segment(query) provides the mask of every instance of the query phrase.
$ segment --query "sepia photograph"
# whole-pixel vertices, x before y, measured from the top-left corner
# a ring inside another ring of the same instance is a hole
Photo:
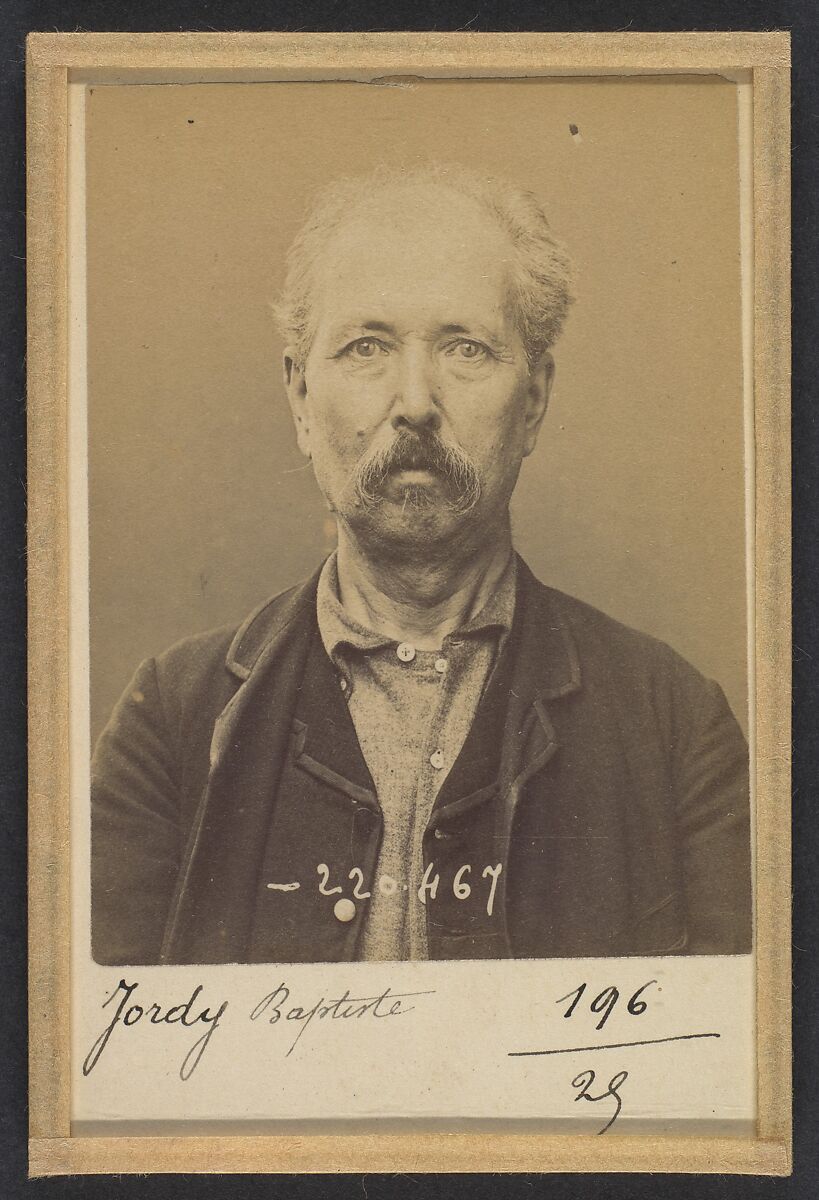
[[[208,963],[746,953],[751,947],[750,822],[745,700],[746,612],[737,116],[734,84],[710,79],[283,85],[91,89],[88,99],[89,389],[92,710],[127,654],[150,648],[97,737],[91,779],[93,953],[99,963]],[[614,198],[611,160],[631,157]],[[291,167],[301,145],[312,146],[310,169]],[[529,488],[510,517],[525,459]],[[308,461],[309,482],[290,465],[297,451]],[[241,596],[259,601],[237,622]],[[552,585],[570,575],[579,597]],[[584,261],[575,283],[571,253]]]
[[[49,699],[66,719],[59,813],[33,826],[33,936],[49,925],[41,994],[66,995],[58,1085],[42,1082],[41,1108],[67,1141],[56,1160],[89,1170],[175,1170],[215,1137],[228,1163],[278,1170],[322,1169],[338,1136],[349,1168],[387,1162],[389,1130],[432,1169],[533,1169],[553,1149],[552,1169],[607,1169],[593,1140],[607,1133],[620,1164],[753,1163],[780,1173],[788,1156],[783,1077],[787,1025],[775,1028],[762,980],[778,978],[787,840],[777,695],[788,627],[779,623],[787,382],[771,331],[786,278],[763,188],[784,143],[774,142],[786,40],[732,45],[729,35],[696,35],[671,58],[645,34],[623,39],[632,67],[615,71],[596,37],[502,37],[371,35],[372,64],[340,34],[301,39],[292,62],[282,34],[216,44],[151,34],[107,43],[41,35],[38,54],[80,52],[61,97],[66,143],[65,191],[65,399],[63,592],[35,618],[64,631],[68,667]],[[61,866],[59,934],[41,883],[48,854]],[[31,73],[32,111],[56,97]],[[773,56],[770,76],[749,69],[757,48]],[[35,1173],[48,1173],[49,1151],[35,1136]],[[44,334],[34,338],[34,377],[46,364]],[[386,1063],[400,1064],[401,1088],[388,1087]],[[33,455],[46,410],[34,408]]]

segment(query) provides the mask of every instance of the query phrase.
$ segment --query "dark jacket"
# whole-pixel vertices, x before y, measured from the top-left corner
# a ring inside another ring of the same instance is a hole
[[[751,915],[747,749],[721,690],[663,644],[537,582],[521,562],[513,632],[486,688],[462,752],[438,794],[424,842],[425,863],[431,863],[425,895],[430,958],[552,957],[734,953],[750,949]],[[106,964],[337,961],[355,959],[369,893],[378,883],[377,863],[382,824],[379,804],[343,698],[316,629],[315,578],[261,606],[238,631],[222,630],[189,639],[141,666],[99,740],[92,766],[92,938],[94,959]],[[352,900],[356,914],[347,922],[335,916],[339,897]]]

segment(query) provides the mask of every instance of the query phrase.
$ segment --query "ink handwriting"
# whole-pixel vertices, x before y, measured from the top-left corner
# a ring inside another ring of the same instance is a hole
[[[620,999],[620,992],[617,987],[610,985],[602,990],[589,1004],[589,1009],[592,1014],[598,1015],[602,1014],[600,1020],[594,1028],[601,1030],[613,1012]],[[647,1002],[641,998],[646,989],[657,984],[658,980],[652,979],[642,985],[632,994],[627,1003],[627,1013],[633,1016],[643,1015],[648,1007]],[[568,1000],[572,1001],[563,1015],[565,1019],[571,1018],[587,988],[587,984],[583,982],[576,989],[554,1002],[561,1005]]]
[[[110,1040],[114,1030],[119,1024],[125,1029],[144,1021],[152,1025],[170,1025],[178,1023],[188,1028],[204,1024],[208,1028],[191,1046],[180,1067],[179,1076],[184,1081],[188,1080],[198,1065],[228,1006],[227,1000],[223,1001],[216,1012],[205,1006],[194,1014],[194,1007],[203,989],[203,985],[196,986],[187,1002],[170,1006],[163,1011],[161,1005],[155,1002],[146,1007],[137,1003],[131,1004],[131,998],[139,986],[138,982],[128,983],[121,978],[117,986],[100,1007],[107,1008],[116,998],[120,997],[111,1020],[94,1042],[82,1065],[83,1075],[88,1076],[98,1063]]]
[[[256,1004],[249,1015],[252,1022],[264,1016],[270,1025],[276,1025],[280,1022],[295,1022],[297,1031],[284,1056],[290,1055],[311,1022],[328,1019],[332,1021],[368,1018],[376,1020],[404,1015],[413,1011],[416,1006],[404,1002],[409,999],[425,995],[433,995],[434,991],[422,991],[406,993],[395,993],[388,987],[376,996],[352,996],[348,989],[336,999],[329,1000],[323,996],[313,1003],[289,1005],[290,988],[281,982],[277,987]]]
[[[126,1030],[136,1025],[157,1026],[180,1025],[187,1029],[205,1029],[187,1051],[179,1069],[179,1078],[186,1082],[193,1074],[228,1008],[228,1000],[222,1001],[218,1008],[202,1004],[203,985],[196,985],[186,1002],[164,1006],[157,1002],[135,1003],[135,996],[140,986],[138,981],[127,982],[123,977],[101,1003],[102,1010],[111,1010],[108,1022],[93,1042],[82,1064],[82,1072],[87,1078],[93,1071],[113,1040],[116,1044],[122,1039],[119,1030]],[[398,993],[387,987],[376,995],[363,996],[351,994],[349,988],[334,998],[325,997],[292,1003],[290,986],[281,982],[252,1008],[249,1014],[251,1022],[263,1017],[270,1026],[281,1022],[295,1034],[286,1051],[285,1057],[290,1055],[308,1027],[314,1022],[369,1019],[377,1021],[406,1015],[414,1011],[416,1004],[409,1002],[420,996],[435,995],[433,990]]]
[[[472,864],[467,863],[460,866],[455,872],[450,884],[445,884],[445,889],[451,887],[452,894],[458,901],[465,901],[475,893],[479,894],[479,884],[475,882],[479,872],[481,880],[490,880],[485,892],[485,908],[488,917],[493,916],[498,881],[503,869],[503,863],[476,866],[474,877]],[[436,870],[434,862],[428,862],[418,888],[413,889],[418,901],[426,906],[428,902],[437,900],[442,875]],[[331,882],[331,870],[327,863],[321,862],[316,867],[319,894],[326,897],[342,895],[345,889],[341,882]],[[382,896],[391,896],[409,891],[409,885],[398,880],[387,874],[381,874],[373,884]],[[346,874],[346,879],[353,883],[352,897],[357,900],[371,899],[372,890],[366,890],[365,875],[360,867],[355,866]],[[301,889],[301,882],[296,880],[285,882],[268,882],[266,886],[268,890],[280,893],[292,893]]]
[[[656,979],[651,979],[641,985],[624,1002],[622,990],[612,984],[607,985],[590,1000],[587,999],[588,983],[582,982],[570,992],[554,1001],[556,1005],[567,1006],[562,1014],[563,1019],[576,1021],[583,1016],[599,1017],[594,1026],[597,1031],[601,1031],[615,1012],[628,1018],[643,1016],[649,1010],[650,996],[646,1000],[645,995],[652,986],[662,991]],[[595,1044],[582,1045],[560,1046],[539,1049],[508,1051],[508,1057],[538,1057],[640,1047],[677,1042],[721,1038],[721,1033],[708,1031],[639,1038]],[[610,1129],[622,1111],[623,1105],[620,1089],[629,1076],[628,1070],[621,1070],[613,1075],[605,1089],[594,1094],[592,1090],[595,1085],[595,1070],[587,1067],[572,1079],[571,1084],[577,1091],[575,1102],[582,1100],[595,1103],[609,1099],[615,1102],[614,1112],[599,1133],[604,1133]]]
[[[612,1126],[622,1110],[622,1101],[619,1093],[619,1089],[628,1077],[628,1072],[624,1070],[617,1072],[608,1083],[607,1090],[596,1095],[590,1094],[590,1089],[595,1080],[595,1073],[593,1069],[589,1068],[576,1075],[572,1082],[572,1086],[579,1089],[574,1101],[584,1100],[595,1103],[611,1097],[615,1102],[616,1107],[611,1117],[598,1133],[605,1134]]]

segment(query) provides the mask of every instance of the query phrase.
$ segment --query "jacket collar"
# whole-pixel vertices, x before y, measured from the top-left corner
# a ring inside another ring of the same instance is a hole
[[[525,688],[529,702],[557,699],[577,691],[581,686],[581,668],[573,636],[563,616],[559,594],[539,583],[519,556],[517,566],[518,591],[513,630],[518,657],[515,683]],[[227,652],[226,666],[238,679],[247,680],[261,659],[266,657],[265,650],[280,639],[294,623],[304,618],[315,620],[317,586],[322,567],[318,569],[309,579],[267,601],[252,612],[238,630]]]
[[[432,824],[446,818],[451,810],[483,802],[499,790],[505,794],[543,768],[560,748],[548,705],[581,689],[581,671],[576,646],[557,593],[538,582],[520,557],[517,562],[517,594],[512,631],[487,688],[462,751],[435,802]],[[251,614],[237,632],[227,654],[227,668],[243,682],[216,723],[210,756],[214,768],[224,759],[241,716],[269,668],[289,657],[287,647],[302,649],[286,673],[304,678],[309,659],[314,664],[321,644],[317,633],[316,596],[321,567],[310,579],[263,604]],[[301,725],[299,759],[306,768],[315,761],[332,772],[344,790],[369,791],[372,787],[346,708],[336,721],[325,704],[306,704],[307,721]],[[322,690],[341,709],[327,659]],[[347,753],[341,754],[337,734],[346,728]],[[315,699],[309,686],[301,700]],[[302,686],[293,680],[299,695]]]
[[[538,581],[520,557],[518,563],[518,606],[516,612],[517,653],[518,665],[514,684],[524,688],[529,700],[555,700],[576,692],[581,686],[581,668],[575,640],[564,616],[559,594]]]
[[[318,581],[321,571],[320,567],[309,579],[266,601],[252,612],[238,629],[227,652],[226,667],[241,680],[247,680],[261,659],[268,657],[264,652],[290,630],[293,625],[315,613],[315,603]]]
[[[321,639],[327,653],[337,669],[346,676],[348,684],[354,683],[349,661],[350,654],[372,651],[396,645],[399,640],[359,624],[343,607],[339,595],[337,555],[333,553],[326,561],[319,575],[316,599],[317,617]],[[474,616],[444,638],[441,651],[446,654],[449,642],[467,637],[493,634],[498,651],[502,651],[511,630],[515,608],[517,555],[512,554],[504,569],[494,591]]]

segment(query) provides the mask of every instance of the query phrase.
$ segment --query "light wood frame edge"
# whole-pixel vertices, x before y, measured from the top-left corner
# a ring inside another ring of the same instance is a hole
[[[784,32],[730,34],[233,34],[31,34],[28,41],[29,491],[30,912],[30,1174],[134,1172],[555,1171],[665,1171],[787,1174],[791,1168],[790,981],[789,691],[790,670],[789,307],[789,36]],[[137,71],[156,68],[300,70],[429,72],[542,73],[546,62],[551,69],[598,71],[751,69],[753,81],[754,145],[754,345],[756,473],[757,923],[758,1135],[752,1140],[681,1137],[608,1137],[604,1144],[592,1138],[539,1135],[406,1134],[377,1136],[70,1138],[68,702],[67,249],[66,192],[69,71],[92,69]]]

